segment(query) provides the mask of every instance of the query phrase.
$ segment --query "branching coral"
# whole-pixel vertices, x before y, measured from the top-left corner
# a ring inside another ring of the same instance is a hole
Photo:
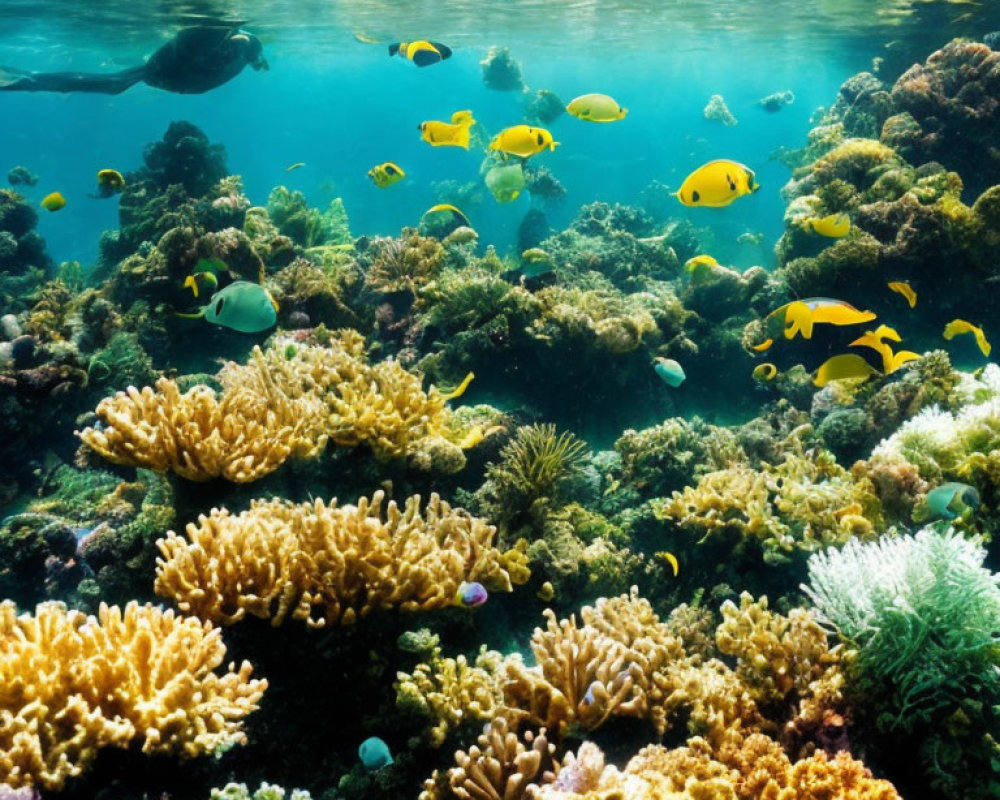
[[[424,737],[432,748],[440,747],[451,730],[466,721],[488,720],[493,717],[500,704],[499,682],[496,676],[503,656],[483,646],[473,664],[460,654],[457,658],[444,657],[436,639],[428,659],[418,664],[413,673],[398,672],[395,686],[397,707],[401,710],[415,712],[429,721]]]
[[[402,510],[392,500],[383,508],[384,492],[378,490],[371,499],[361,498],[356,506],[318,501],[296,505],[283,500],[255,501],[249,510],[235,516],[218,508],[187,527],[187,540],[171,531],[157,543],[163,557],[157,563],[156,593],[173,599],[183,611],[224,624],[233,624],[250,614],[280,625],[290,616],[312,625],[351,624],[375,610],[397,608],[412,612],[451,605],[462,581],[480,581],[492,590],[511,591],[511,579],[501,564],[501,553],[491,545],[495,529],[482,520],[450,506],[433,493],[422,512],[419,495],[409,498]]]
[[[334,443],[345,446],[369,445],[378,459],[404,458],[417,469],[456,472],[466,464],[462,448],[471,446],[482,438],[484,432],[475,425],[466,425],[453,415],[446,402],[455,394],[445,394],[433,386],[425,392],[419,375],[406,371],[397,361],[385,361],[370,366],[365,356],[363,338],[354,331],[346,330],[333,337],[325,347],[295,343],[291,340],[280,340],[265,351],[256,350],[246,367],[228,363],[219,376],[225,388],[271,383],[295,403],[301,399],[320,404],[318,409],[303,424],[311,438],[326,436]]]
[[[221,675],[215,671],[224,661],[226,649],[217,630],[208,623],[158,608],[130,603],[123,609],[102,605],[96,619],[53,602],[38,605],[35,615],[17,616],[14,604],[6,600],[0,606],[0,769],[7,785],[59,790],[67,779],[80,774],[106,745],[125,748],[138,741],[145,753],[174,753],[187,757],[223,750],[246,739],[241,730],[242,718],[255,709],[268,682],[250,679],[251,664],[232,665]]]
[[[879,502],[869,481],[860,475],[857,480],[839,465],[829,452],[819,451],[809,455],[788,453],[782,463],[757,470],[743,464],[706,474],[695,487],[688,487],[657,506],[657,516],[674,522],[702,540],[712,535],[735,534],[742,540],[757,540],[764,550],[764,559],[781,561],[793,550],[815,551],[828,544],[844,542],[854,537],[871,537],[880,532],[883,524]]]
[[[206,481],[220,476],[239,483],[252,481],[276,469],[290,456],[309,456],[319,451],[325,443],[322,434],[313,439],[306,433],[307,423],[317,412],[318,404],[308,397],[290,398],[278,389],[265,372],[259,372],[255,383],[235,386],[218,398],[211,388],[199,384],[182,395],[176,381],[164,378],[157,380],[155,392],[150,386],[138,391],[135,386],[99,402],[96,411],[100,421],[97,426],[85,428],[77,434],[90,448],[114,463],[172,472],[193,481]]]
[[[558,772],[559,764],[555,757],[555,746],[548,742],[544,728],[534,735],[529,731],[518,736],[516,725],[510,726],[504,718],[500,717],[493,720],[469,751],[458,751],[455,756],[457,766],[450,769],[445,777],[436,775],[426,782],[419,800],[436,800],[452,796],[460,800],[520,800],[531,797],[531,786],[552,782]]]

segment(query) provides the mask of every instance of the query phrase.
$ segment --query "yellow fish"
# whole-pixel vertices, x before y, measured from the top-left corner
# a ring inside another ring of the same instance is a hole
[[[891,374],[907,363],[919,359],[920,355],[912,351],[903,350],[893,353],[891,347],[882,340],[888,339],[897,343],[901,341],[901,337],[895,329],[883,324],[874,331],[868,331],[862,336],[851,342],[848,346],[867,346],[877,351],[882,359],[884,374]]]
[[[453,113],[450,123],[435,120],[421,122],[418,128],[421,132],[421,138],[433,146],[457,146],[468,150],[470,137],[469,132],[472,125],[476,124],[471,112],[467,109]]]
[[[771,382],[778,374],[778,369],[773,363],[765,362],[756,366],[752,372],[752,377],[756,380],[764,382]]]
[[[712,256],[706,254],[702,254],[693,257],[687,260],[684,265],[685,269],[693,276],[699,273],[706,272],[710,272],[713,267],[720,266],[718,261]]]
[[[948,323],[944,329],[943,336],[946,340],[951,340],[957,335],[967,333],[972,333],[980,350],[984,356],[989,356],[991,349],[991,345],[987,340],[982,329],[962,319],[955,319]]]
[[[285,172],[289,173],[297,169],[304,167],[307,164],[304,162],[296,162],[292,164],[285,168]]]
[[[851,231],[851,221],[847,214],[840,213],[829,215],[821,218],[811,217],[802,220],[801,224],[804,229],[829,238],[840,238],[845,236]]]
[[[63,195],[59,191],[53,192],[46,196],[40,203],[42,207],[51,212],[57,211],[65,207],[66,201]]]
[[[860,311],[846,302],[828,298],[808,298],[786,304],[771,312],[764,320],[764,331],[768,338],[763,343],[753,346],[754,351],[762,352],[767,350],[778,336],[783,335],[787,339],[792,339],[800,332],[805,339],[811,339],[814,323],[826,323],[840,326],[858,324],[874,320],[877,316],[871,311]]]
[[[125,186],[125,180],[121,173],[113,169],[103,169],[98,171],[97,176],[97,180],[99,187],[106,187],[114,191],[121,191]]]
[[[891,290],[900,294],[905,298],[910,308],[914,308],[917,301],[917,295],[908,282],[904,281],[887,282],[887,287]]]
[[[393,162],[385,162],[371,168],[367,173],[378,188],[385,188],[401,180],[405,177],[405,173],[398,165]]]
[[[553,140],[552,135],[547,129],[525,125],[517,125],[505,129],[495,136],[489,145],[489,149],[496,150],[523,158],[527,158],[540,152],[547,148],[552,152],[560,143]]]
[[[734,161],[722,159],[709,162],[698,168],[686,178],[675,195],[682,204],[687,206],[726,207],[739,197],[756,192],[760,187],[756,180],[754,172],[744,165]]]
[[[423,216],[443,212],[448,212],[454,215],[465,226],[472,226],[465,214],[452,204],[442,203],[433,206],[426,210]]]
[[[419,67],[424,67],[449,58],[452,54],[451,48],[441,43],[424,40],[417,40],[412,42],[398,42],[389,44],[388,51],[390,56],[398,55],[403,58],[411,61]]]
[[[568,105],[566,109],[569,114],[579,119],[592,122],[603,123],[611,122],[623,119],[629,110],[622,107],[610,96],[598,93],[592,93],[580,96],[572,100]]]
[[[673,571],[675,578],[678,574],[679,570],[679,564],[677,559],[673,554],[668,551],[660,551],[655,553],[655,557],[661,558],[669,563]]]
[[[850,379],[866,379],[872,375],[881,374],[864,359],[856,354],[843,354],[832,357],[823,363],[817,370],[813,383],[819,387],[825,387],[830,381]]]

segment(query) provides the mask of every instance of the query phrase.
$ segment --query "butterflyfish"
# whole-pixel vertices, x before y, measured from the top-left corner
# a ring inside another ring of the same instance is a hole
[[[778,374],[778,368],[772,363],[768,362],[764,362],[754,367],[752,373],[752,377],[756,380],[762,382],[771,382]]]
[[[420,68],[439,62],[448,58],[452,55],[452,50],[447,46],[441,43],[424,40],[417,40],[412,42],[396,42],[388,45],[388,51],[390,56],[398,55],[403,58],[409,60]]]
[[[285,168],[285,172],[288,173],[303,167],[306,166],[306,162],[296,162],[291,164]]]
[[[689,259],[685,262],[684,267],[692,277],[705,272],[711,272],[713,267],[720,266],[718,261],[710,255],[704,254],[700,254]]]
[[[768,349],[780,335],[790,340],[800,333],[806,339],[811,339],[814,323],[824,323],[839,326],[858,324],[874,320],[877,316],[871,311],[860,311],[846,302],[829,298],[808,298],[791,302],[782,306],[768,314],[763,323],[766,340],[760,344],[752,346],[755,351],[762,352]]]
[[[524,158],[528,158],[546,149],[552,151],[561,143],[554,140],[552,135],[547,129],[522,124],[506,128],[496,135],[490,142],[489,149],[498,151]]]
[[[451,215],[464,226],[472,226],[465,214],[454,205],[446,203],[441,203],[432,206],[426,210],[422,216],[426,216],[441,213],[447,213]]]
[[[451,123],[435,120],[421,122],[418,128],[421,132],[422,140],[434,146],[455,146],[469,149],[470,129],[472,125],[476,124],[470,110],[456,111],[452,116]]]
[[[385,162],[371,168],[366,174],[378,188],[385,188],[394,184],[401,180],[405,177],[405,173],[398,165],[393,162]]]
[[[103,198],[107,198],[122,191],[126,184],[125,180],[121,173],[113,169],[102,169],[97,172],[98,197]]]
[[[811,217],[802,220],[802,227],[811,232],[830,238],[841,238],[847,235],[851,229],[851,222],[849,216],[843,212],[836,214],[831,214],[821,218]]]
[[[947,520],[951,520],[975,510],[979,506],[980,496],[976,488],[967,484],[958,482],[949,482],[939,486],[927,493],[925,501],[929,509],[935,517]]]
[[[592,93],[579,96],[574,99],[567,105],[566,109],[569,114],[581,120],[600,123],[612,122],[623,119],[629,110],[622,107],[611,97],[605,94]]]
[[[454,600],[455,604],[467,608],[477,607],[482,605],[488,600],[488,593],[485,587],[479,582],[473,582],[463,581],[456,592]]]
[[[903,296],[911,309],[915,307],[917,300],[917,295],[908,282],[904,281],[887,282],[887,287],[891,290]]]
[[[721,159],[706,163],[688,175],[675,195],[684,206],[726,207],[739,197],[751,194],[759,190],[760,185],[756,180],[754,171],[735,161]]]
[[[497,202],[502,203],[512,202],[519,196],[526,183],[525,177],[521,162],[502,165],[495,165],[488,170],[484,177],[485,184]]]
[[[56,191],[51,193],[44,197],[40,203],[40,206],[51,212],[57,211],[66,206],[66,200],[60,192]]]
[[[673,388],[679,387],[686,380],[686,375],[682,367],[676,360],[663,357],[656,357],[654,360],[654,370],[664,383]]]
[[[190,314],[177,314],[177,316],[188,318],[202,317],[212,323],[244,333],[257,333],[273,327],[277,320],[277,303],[266,288],[258,284],[246,281],[236,281],[212,295],[210,302],[197,312]]]
[[[959,334],[972,333],[977,344],[984,356],[989,356],[991,349],[991,345],[987,340],[983,331],[980,327],[974,325],[963,319],[954,319],[946,325],[942,336],[949,341]]]
[[[664,560],[671,566],[674,576],[677,577],[679,570],[679,564],[677,559],[673,554],[668,551],[660,551],[655,553],[655,556]]]
[[[825,387],[830,381],[841,380],[863,380],[873,375],[881,374],[863,358],[855,354],[843,354],[834,356],[823,363],[817,370],[813,382],[817,387]]]

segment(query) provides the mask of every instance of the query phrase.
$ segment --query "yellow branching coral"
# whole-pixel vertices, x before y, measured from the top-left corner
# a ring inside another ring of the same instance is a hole
[[[688,487],[657,506],[656,516],[673,521],[702,540],[716,534],[734,534],[743,539],[756,539],[763,547],[765,560],[781,561],[792,550],[814,551],[832,544],[842,544],[854,537],[873,538],[885,527],[880,504],[871,482],[863,476],[855,477],[838,465],[832,454],[820,451],[812,455],[788,454],[780,464],[757,470],[741,465],[706,474],[695,487]]]
[[[105,746],[127,747],[138,740],[144,753],[171,753],[186,757],[215,752],[245,741],[241,728],[242,718],[255,709],[268,682],[250,679],[250,663],[217,674],[227,652],[217,629],[197,619],[132,602],[123,609],[102,605],[96,618],[54,603],[39,604],[34,615],[17,615],[15,604],[6,600],[0,604],[0,774],[7,785],[59,790],[67,779],[79,775]]]
[[[843,690],[845,679],[842,664],[844,656],[840,646],[830,649],[827,635],[817,622],[811,611],[799,608],[792,609],[787,616],[769,610],[766,596],[754,601],[751,595],[743,592],[738,607],[731,601],[725,601],[721,610],[723,621],[716,630],[716,641],[720,651],[737,659],[736,673],[757,705],[767,711],[769,717],[782,723],[782,741],[793,747],[797,738],[812,738],[844,705]]]
[[[406,458],[415,468],[455,473],[466,464],[462,449],[482,439],[482,431],[477,437],[475,426],[463,425],[452,413],[446,402],[464,391],[467,381],[451,393],[445,393],[433,386],[424,392],[420,375],[409,372],[393,360],[370,365],[365,355],[363,338],[354,331],[339,331],[326,347],[304,345],[281,340],[263,352],[256,347],[247,366],[228,364],[219,375],[226,388],[272,380],[285,396],[295,399],[310,398],[322,405],[308,424],[311,437],[328,436],[334,443],[346,446],[369,445],[378,459]]]
[[[403,229],[400,238],[377,238],[370,247],[374,255],[365,277],[366,284],[376,291],[387,293],[405,291],[416,293],[418,289],[434,278],[444,265],[446,251],[438,239],[419,235],[414,229]]]
[[[587,626],[578,627],[574,616],[560,622],[549,608],[542,611],[547,619],[547,629],[536,628],[531,645],[538,667],[526,668],[519,659],[508,660],[504,686],[505,703],[511,708],[520,710],[532,724],[543,724],[560,732],[574,722],[590,730],[598,727],[612,715],[643,717],[646,712],[646,699],[642,687],[646,675],[624,644]]]
[[[316,453],[325,443],[325,438],[308,436],[306,422],[315,416],[318,406],[307,397],[292,399],[280,391],[264,374],[251,384],[233,387],[218,397],[210,387],[199,384],[182,395],[175,381],[164,378],[157,380],[156,389],[145,387],[140,391],[134,387],[101,400],[96,409],[101,424],[81,430],[77,435],[92,449],[113,463],[175,473],[191,481],[207,481],[220,476],[238,483],[253,481],[276,469],[290,456],[306,456]]]
[[[470,665],[465,657],[460,655],[456,658],[443,657],[440,646],[435,645],[428,660],[417,665],[413,673],[398,672],[396,685],[397,707],[417,710],[431,721],[426,732],[426,738],[430,747],[440,747],[450,731],[466,720],[487,720],[493,716],[501,702],[497,675],[502,659],[502,655],[483,646],[474,664]]]
[[[559,766],[554,757],[555,746],[548,742],[544,727],[537,735],[527,732],[520,737],[502,716],[493,720],[478,740],[478,744],[469,748],[468,752],[458,751],[455,756],[457,766],[449,770],[446,776],[435,775],[426,782],[419,800],[438,800],[445,797],[454,797],[460,800],[518,800],[531,797],[535,787],[553,781]],[[445,776],[448,785],[441,785]]]
[[[336,623],[349,624],[377,609],[427,610],[450,605],[462,581],[479,581],[491,590],[511,591],[511,580],[500,561],[502,554],[491,545],[496,528],[460,509],[453,509],[433,493],[422,512],[419,495],[409,498],[401,510],[393,500],[384,506],[384,492],[378,490],[370,501],[362,497],[356,506],[319,501],[294,504],[283,500],[255,501],[247,511],[235,516],[219,508],[186,527],[187,539],[171,531],[156,543],[163,557],[157,560],[156,593],[173,599],[183,611],[223,624],[238,622],[248,613],[279,625],[289,616],[315,626]]]

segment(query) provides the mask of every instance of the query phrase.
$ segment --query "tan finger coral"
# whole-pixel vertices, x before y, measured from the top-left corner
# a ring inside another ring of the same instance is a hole
[[[362,497],[356,506],[319,501],[294,504],[283,500],[255,501],[249,510],[235,516],[220,508],[187,527],[187,539],[171,531],[157,543],[163,558],[157,559],[156,593],[173,599],[183,611],[223,624],[238,622],[248,613],[280,625],[289,615],[316,627],[331,623],[351,624],[376,609],[428,610],[450,605],[462,581],[481,581],[489,590],[511,591],[511,580],[500,562],[502,554],[491,545],[496,528],[460,509],[453,509],[433,493],[422,512],[419,495],[409,498],[401,510],[393,500],[383,506],[385,492],[377,491],[371,500]]]
[[[452,393],[445,393],[433,386],[424,392],[421,377],[391,360],[369,365],[365,354],[363,337],[353,331],[338,331],[324,347],[282,340],[264,351],[256,348],[247,366],[228,363],[219,376],[226,390],[251,382],[272,381],[285,396],[294,399],[305,397],[321,402],[320,410],[308,422],[311,437],[326,435],[336,444],[353,447],[366,443],[378,459],[404,458],[415,468],[453,473],[466,464],[462,449],[483,438],[473,428],[458,421],[446,403],[465,389],[465,383]]]
[[[218,630],[200,620],[132,602],[123,609],[102,605],[96,618],[54,602],[38,605],[35,615],[17,615],[15,604],[6,600],[0,604],[0,774],[10,787],[31,786],[58,791],[68,778],[79,775],[105,746],[128,747],[137,740],[145,753],[173,753],[186,757],[219,751],[246,740],[241,730],[242,718],[255,709],[268,682],[250,679],[250,663],[217,674],[227,652]]]
[[[499,682],[496,676],[502,661],[502,655],[483,646],[473,665],[461,654],[457,658],[443,657],[440,646],[435,644],[428,660],[418,664],[413,673],[398,672],[396,685],[397,707],[415,711],[430,720],[424,737],[432,748],[440,747],[450,731],[465,721],[491,719],[501,702]]]
[[[306,437],[305,423],[314,416],[318,407],[307,398],[290,399],[262,374],[256,381],[225,391],[220,398],[209,386],[197,385],[183,394],[173,380],[162,378],[157,381],[155,390],[149,387],[139,390],[134,387],[101,400],[96,409],[101,424],[81,430],[77,435],[92,449],[113,463],[175,473],[191,481],[207,481],[220,476],[239,483],[252,481],[276,469],[291,455],[308,456],[322,448],[326,439]]]
[[[455,754],[456,766],[443,775],[437,773],[426,782],[419,800],[436,800],[453,797],[463,800],[520,800],[531,795],[532,788],[553,781],[559,766],[554,757],[555,747],[547,741],[545,728],[535,735],[528,731],[519,737],[515,726],[510,726],[504,717],[495,718],[478,739],[478,744]]]

